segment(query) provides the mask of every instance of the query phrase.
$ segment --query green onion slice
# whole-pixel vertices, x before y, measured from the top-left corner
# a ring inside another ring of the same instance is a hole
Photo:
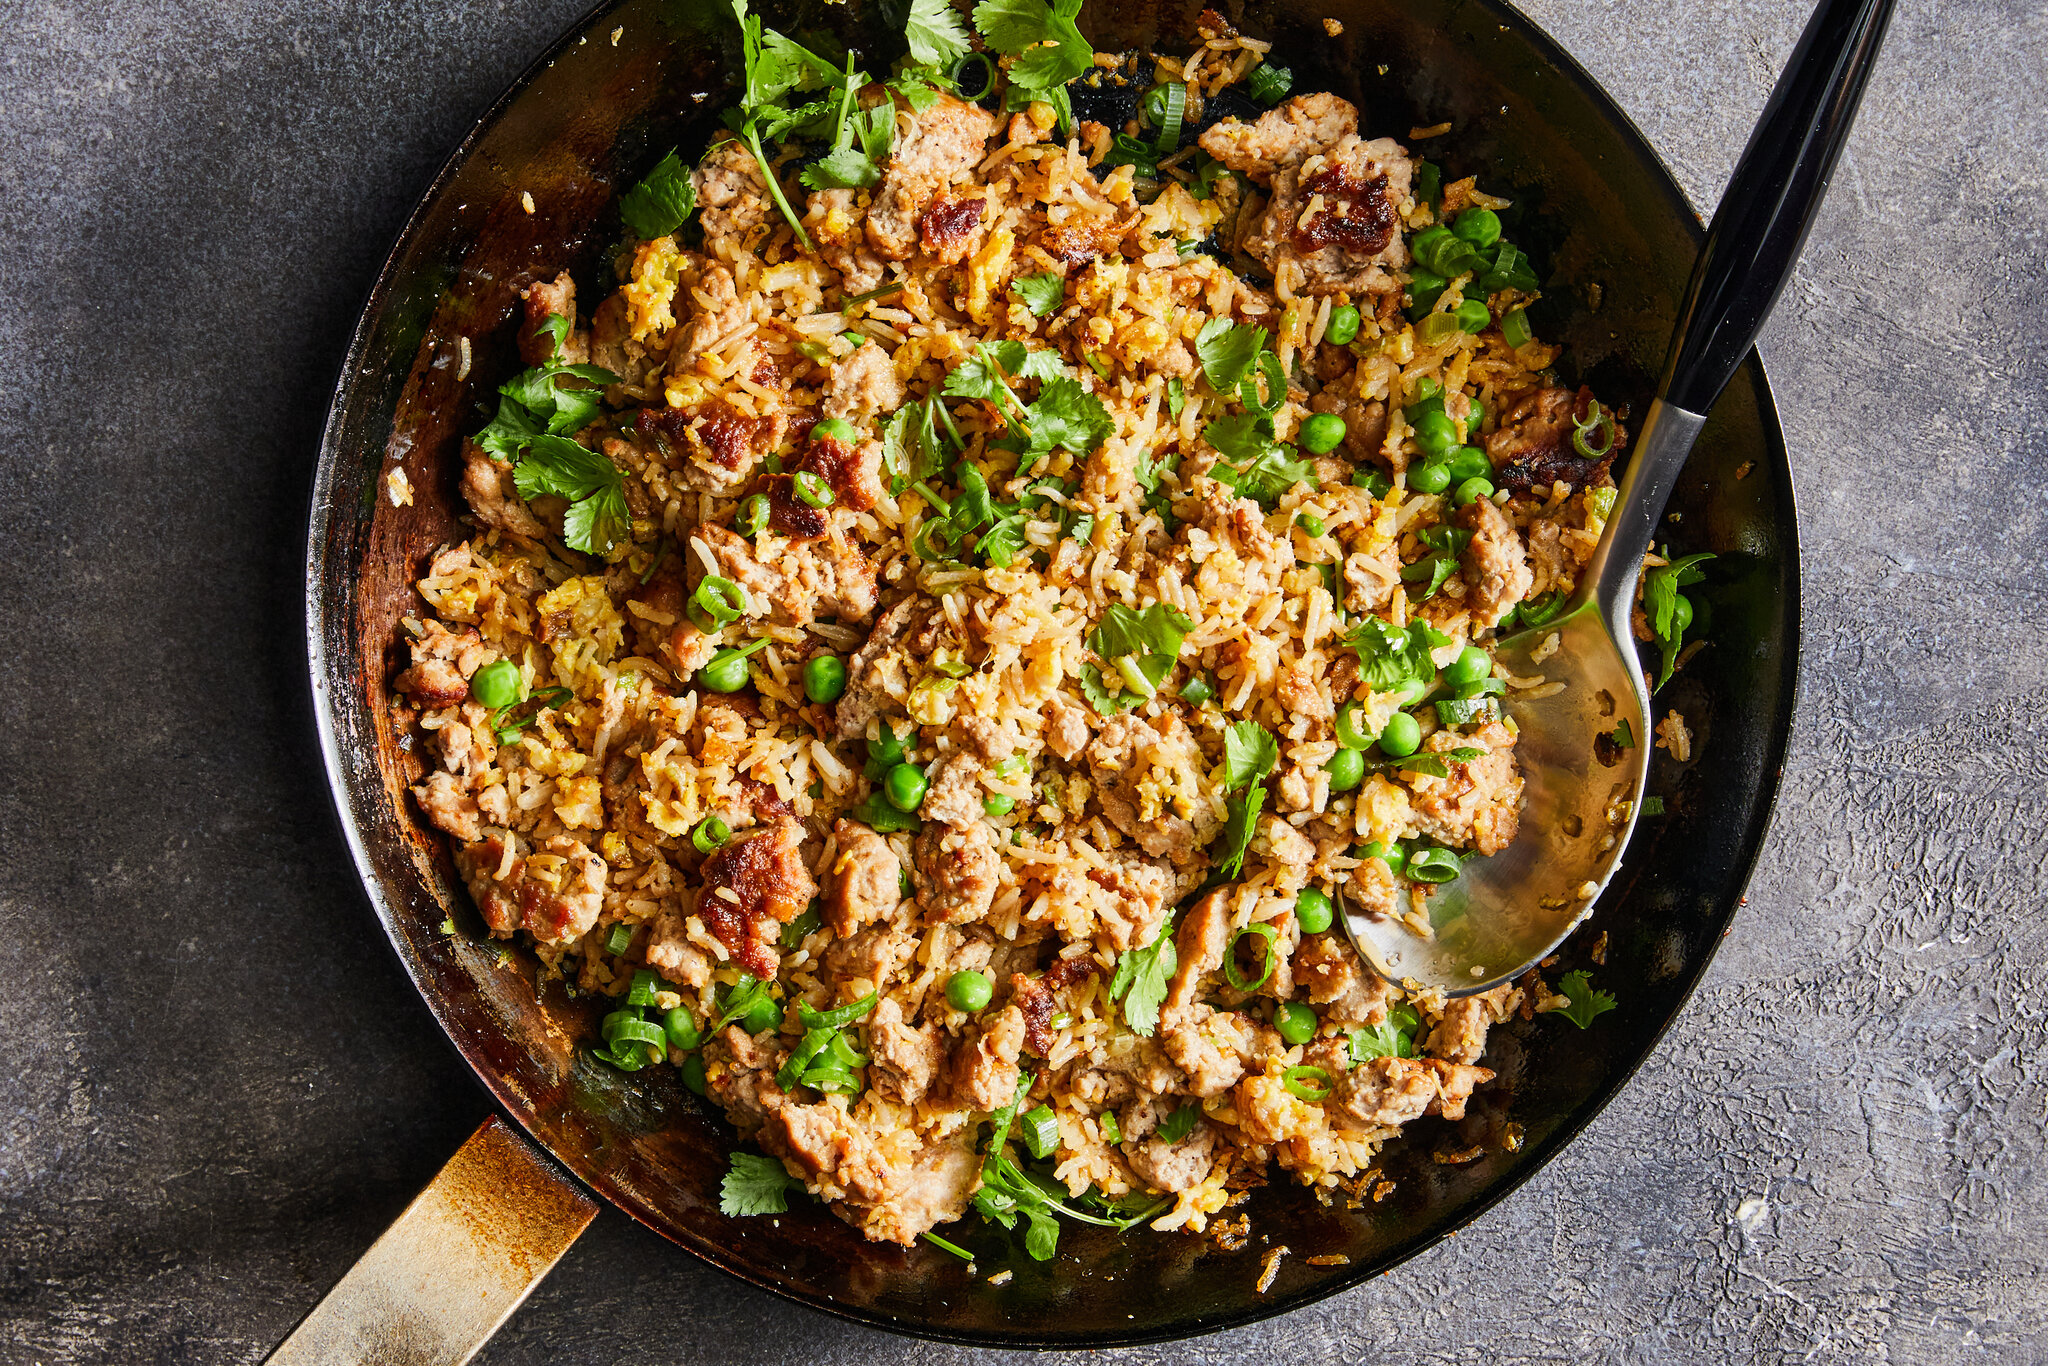
[[[708,855],[727,842],[731,835],[730,829],[722,819],[712,815],[698,824],[691,833],[691,842],[699,853]]]
[[[1185,87],[1178,82],[1169,82],[1163,88],[1163,115],[1160,134],[1155,146],[1162,157],[1177,149],[1181,136],[1186,103]]]
[[[643,968],[635,972],[625,999],[629,1006],[642,1007],[652,1004],[658,978],[653,970]]]
[[[1503,337],[1511,347],[1518,349],[1529,344],[1533,339],[1533,333],[1529,323],[1525,309],[1514,309],[1501,318],[1500,329]]]
[[[842,1067],[833,1066],[813,1069],[805,1073],[801,1079],[802,1084],[829,1094],[856,1094],[860,1089],[860,1079],[851,1071]]]
[[[1405,874],[1410,880],[1426,883],[1447,883],[1457,877],[1461,860],[1455,852],[1441,847],[1430,847],[1412,852],[1407,862]]]
[[[735,522],[736,528],[749,537],[755,536],[767,526],[770,514],[769,499],[763,494],[754,494],[745,499],[741,505]]]
[[[829,483],[824,477],[812,471],[799,470],[793,477],[794,490],[798,498],[813,508],[823,508],[833,504],[834,496]]]
[[[1330,1074],[1326,1069],[1311,1065],[1298,1065],[1287,1069],[1282,1074],[1283,1084],[1290,1094],[1306,1102],[1317,1103],[1326,1099],[1331,1091]]]
[[[1254,991],[1270,978],[1276,967],[1275,940],[1278,932],[1272,924],[1257,923],[1243,927],[1234,933],[1226,947],[1223,959],[1224,977],[1234,989],[1246,992]],[[1256,979],[1247,980],[1243,977],[1235,958],[1236,943],[1249,933],[1261,937],[1262,967]]]
[[[1020,1136],[1033,1157],[1042,1160],[1049,1157],[1057,1149],[1059,1137],[1057,1121],[1052,1111],[1047,1105],[1042,1104],[1019,1118],[1018,1124]]]
[[[799,1004],[800,1018],[807,1029],[841,1029],[864,1017],[872,1010],[878,999],[878,992],[871,992],[866,996],[846,1005],[825,1011],[817,1011],[807,1004]]]
[[[607,937],[606,950],[609,954],[616,955],[624,952],[630,944],[633,932],[633,925],[621,923],[614,926]]]
[[[1238,393],[1240,401],[1247,410],[1262,416],[1272,416],[1286,400],[1287,388],[1284,370],[1276,353],[1265,351],[1258,355],[1255,367],[1256,374],[1249,373],[1239,382]],[[1259,377],[1264,379],[1267,398],[1262,404],[1259,397]]]
[[[747,605],[746,593],[735,581],[718,576],[707,576],[699,585],[690,602],[688,616],[702,631],[710,635],[743,615]]]
[[[1576,420],[1572,440],[1574,448],[1582,457],[1595,460],[1602,459],[1613,453],[1617,436],[1616,425],[1612,416],[1598,401],[1589,399],[1589,415],[1582,421]],[[1601,436],[1600,444],[1596,449],[1588,439],[1597,432]]]
[[[1335,719],[1335,730],[1341,745],[1348,749],[1363,750],[1371,746],[1374,737],[1367,735],[1360,725],[1363,709],[1362,705],[1352,701],[1340,708]]]

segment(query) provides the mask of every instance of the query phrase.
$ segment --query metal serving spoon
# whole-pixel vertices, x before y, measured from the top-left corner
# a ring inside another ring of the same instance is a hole
[[[1649,699],[1630,628],[1637,578],[1671,491],[1712,405],[1750,349],[1798,259],[1881,46],[1894,0],[1821,0],[1788,63],[1729,182],[1690,281],[1656,400],[1649,407],[1605,532],[1564,612],[1553,621],[1508,639],[1497,650],[1502,665],[1517,676],[1541,675],[1565,688],[1541,700],[1510,700],[1525,781],[1518,838],[1495,856],[1472,860],[1429,899],[1430,939],[1396,919],[1370,920],[1337,896],[1339,914],[1359,954],[1385,977],[1464,996],[1516,977],[1554,950],[1589,913],[1616,869],[1635,825],[1652,747]],[[1626,724],[1632,747],[1595,744]]]

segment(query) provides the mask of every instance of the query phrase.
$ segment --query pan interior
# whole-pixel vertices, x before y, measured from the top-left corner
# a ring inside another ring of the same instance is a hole
[[[1500,1075],[1457,1125],[1425,1120],[1385,1151],[1382,1198],[1322,1200],[1288,1184],[1252,1192],[1250,1241],[1234,1252],[1200,1238],[1067,1227],[1055,1261],[1034,1263],[1015,1246],[999,1262],[1016,1274],[999,1288],[935,1249],[872,1244],[816,1206],[776,1219],[727,1220],[716,1211],[732,1131],[666,1069],[627,1077],[579,1055],[570,1040],[595,1033],[593,1008],[535,983],[533,963],[485,942],[437,834],[422,827],[404,792],[416,765],[386,721],[395,636],[424,558],[457,534],[456,450],[515,363],[509,322],[524,284],[566,268],[594,292],[618,226],[610,200],[673,145],[692,155],[712,135],[739,63],[727,8],[690,0],[629,0],[586,17],[489,112],[430,188],[385,266],[354,338],[326,430],[312,511],[306,599],[314,689],[332,786],[366,886],[398,954],[457,1047],[504,1107],[572,1171],[624,1209],[727,1271],[812,1306],[903,1332],[992,1345],[1103,1345],[1184,1336],[1279,1313],[1368,1279],[1452,1232],[1536,1171],[1617,1092],[1682,1006],[1732,918],[1764,832],[1789,724],[1797,634],[1797,550],[1790,476],[1766,380],[1753,357],[1719,403],[1673,501],[1686,547],[1718,554],[1708,648],[1661,697],[1685,712],[1696,740],[1691,764],[1657,764],[1651,786],[1670,814],[1644,824],[1612,888],[1568,955],[1607,935],[1600,980],[1622,1003],[1590,1030],[1512,1025],[1495,1030],[1488,1062]],[[1429,158],[1516,200],[1511,229],[1546,276],[1538,331],[1566,342],[1570,377],[1645,407],[1700,236],[1698,220],[1639,135],[1581,71],[1507,5],[1485,0],[1286,0],[1227,9],[1242,31],[1272,39],[1298,90],[1331,89],[1357,102],[1374,136],[1450,121],[1453,130],[1427,144]],[[760,6],[769,23],[795,33],[829,31],[882,67],[898,54],[885,5],[803,3]],[[1200,8],[1092,0],[1082,20],[1098,48],[1182,49]],[[405,465],[415,502],[396,509],[380,493],[390,460]],[[1263,1253],[1281,1243],[1291,1250],[1268,1290],[1256,1289]],[[946,1231],[988,1251],[1008,1236],[969,1225]],[[1445,1165],[1434,1154],[1477,1146],[1483,1157]]]

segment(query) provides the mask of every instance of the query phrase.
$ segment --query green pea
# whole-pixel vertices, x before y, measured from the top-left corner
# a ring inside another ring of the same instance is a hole
[[[1437,378],[1425,376],[1415,381],[1408,400],[1408,406],[1419,414],[1421,408],[1432,400],[1440,400],[1443,392],[1441,383]],[[1437,411],[1443,410],[1440,401],[1437,405]]]
[[[835,656],[821,654],[806,663],[803,676],[806,694],[814,703],[827,704],[837,701],[846,690],[847,672],[844,662]]]
[[[818,422],[811,429],[810,436],[812,441],[831,440],[846,444],[852,444],[858,440],[858,430],[849,422],[843,419],[834,418]]]
[[[1442,493],[1450,484],[1450,473],[1447,462],[1432,460],[1410,470],[1408,477],[1409,487],[1418,492],[1432,494]]]
[[[709,662],[698,671],[697,682],[709,691],[720,693],[734,693],[747,686],[751,676],[745,652],[729,648],[718,651]]]
[[[1686,596],[1680,595],[1675,598],[1673,617],[1674,632],[1681,636],[1691,625],[1694,618],[1694,607]]]
[[[916,811],[924,799],[928,789],[928,781],[924,773],[911,764],[899,762],[888,770],[883,783],[885,795],[890,804],[900,811],[907,813]]]
[[[1397,875],[1401,873],[1407,861],[1407,849],[1398,841],[1390,846],[1376,840],[1367,844],[1357,851],[1358,857],[1365,859],[1379,859],[1386,863],[1390,870]]]
[[[666,1012],[663,1018],[663,1025],[672,1048],[686,1052],[700,1046],[702,1039],[698,1023],[687,1007],[679,1006]]]
[[[680,1077],[688,1088],[700,1096],[708,1095],[705,1065],[701,1054],[693,1052],[689,1054],[679,1066]]]
[[[987,1007],[992,999],[993,985],[989,976],[976,970],[960,970],[951,975],[946,987],[947,1000],[955,1009],[968,1013],[976,1013]]]
[[[1453,449],[1448,466],[1453,481],[1475,478],[1488,478],[1493,472],[1492,464],[1484,450],[1470,445]]]
[[[1457,445],[1455,426],[1450,418],[1441,411],[1425,411],[1414,422],[1414,436],[1418,446],[1431,453],[1440,453],[1450,450]]]
[[[1453,314],[1462,331],[1475,334],[1484,330],[1492,318],[1485,302],[1477,299],[1467,299],[1458,305]]]
[[[1213,685],[1205,676],[1195,675],[1182,685],[1179,691],[1180,698],[1193,706],[1200,706],[1213,697],[1215,691]]]
[[[1015,799],[1007,794],[994,794],[983,801],[984,811],[991,817],[999,817],[1012,811],[1015,806]]]
[[[1310,537],[1319,538],[1327,534],[1327,525],[1319,518],[1311,514],[1303,513],[1296,517],[1295,524],[1305,531]]]
[[[1333,309],[1324,333],[1325,341],[1338,345],[1346,345],[1356,337],[1360,329],[1361,315],[1358,308],[1347,304]]]
[[[1493,483],[1482,477],[1471,477],[1460,482],[1453,495],[1454,503],[1459,506],[1465,506],[1481,498],[1490,498],[1495,491]]]
[[[1472,207],[1460,213],[1451,228],[1455,236],[1481,249],[1492,246],[1501,236],[1502,226],[1497,213],[1482,207]]]
[[[1319,1028],[1320,1022],[1311,1006],[1298,1002],[1288,1002],[1278,1007],[1274,1013],[1274,1027],[1288,1045],[1301,1045],[1314,1038]]]
[[[1406,713],[1397,713],[1389,719],[1378,740],[1379,748],[1389,757],[1404,758],[1414,754],[1420,746],[1421,737],[1420,725],[1413,716]]]
[[[881,763],[892,764],[901,760],[904,753],[903,738],[894,734],[885,720],[881,724],[879,737],[867,741],[867,751],[869,758]]]
[[[1318,888],[1311,887],[1303,890],[1298,896],[1295,908],[1297,921],[1303,933],[1320,933],[1329,929],[1334,919],[1334,909],[1330,897]]]
[[[1467,441],[1476,439],[1484,420],[1485,410],[1481,400],[1471,397],[1468,401],[1469,408],[1466,420]]]
[[[1345,439],[1346,425],[1341,417],[1328,413],[1321,413],[1313,416],[1303,423],[1300,430],[1300,445],[1313,454],[1325,454],[1335,449]]]
[[[1490,675],[1492,666],[1491,661],[1486,651],[1478,646],[1468,645],[1462,649],[1459,655],[1442,670],[1445,681],[1454,687],[1466,687],[1478,683]]]
[[[1364,756],[1361,749],[1340,748],[1325,765],[1332,791],[1339,792],[1351,791],[1359,786],[1364,776]]]
[[[783,1017],[783,1008],[780,1003],[764,997],[753,1004],[740,1020],[744,1032],[751,1035],[778,1027]]]
[[[512,705],[520,700],[522,681],[519,668],[508,659],[500,659],[477,670],[471,679],[470,690],[472,697],[483,706],[495,709]]]

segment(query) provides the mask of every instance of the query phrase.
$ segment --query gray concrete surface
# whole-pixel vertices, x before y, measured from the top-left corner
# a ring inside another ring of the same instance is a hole
[[[258,1361],[440,1163],[486,1108],[378,937],[330,821],[305,707],[296,605],[302,505],[327,382],[376,261],[445,149],[583,0],[333,3],[8,0],[0,26],[0,496],[0,1360],[45,1363]],[[2048,12],[2032,0],[1908,0],[1806,262],[1766,340],[1803,494],[1808,585],[1804,698],[1782,807],[1747,910],[1699,996],[1636,1083],[1565,1157],[1456,1241],[1337,1301],[1252,1330],[1116,1356],[1126,1361],[2027,1362],[2048,1360],[2044,859],[2048,852],[2044,510]],[[957,1361],[977,1355],[848,1328],[739,1288],[608,1212],[482,1358],[491,1363]],[[1529,7],[1618,94],[1700,204],[1712,204],[1803,18],[1806,0],[1533,0]]]

